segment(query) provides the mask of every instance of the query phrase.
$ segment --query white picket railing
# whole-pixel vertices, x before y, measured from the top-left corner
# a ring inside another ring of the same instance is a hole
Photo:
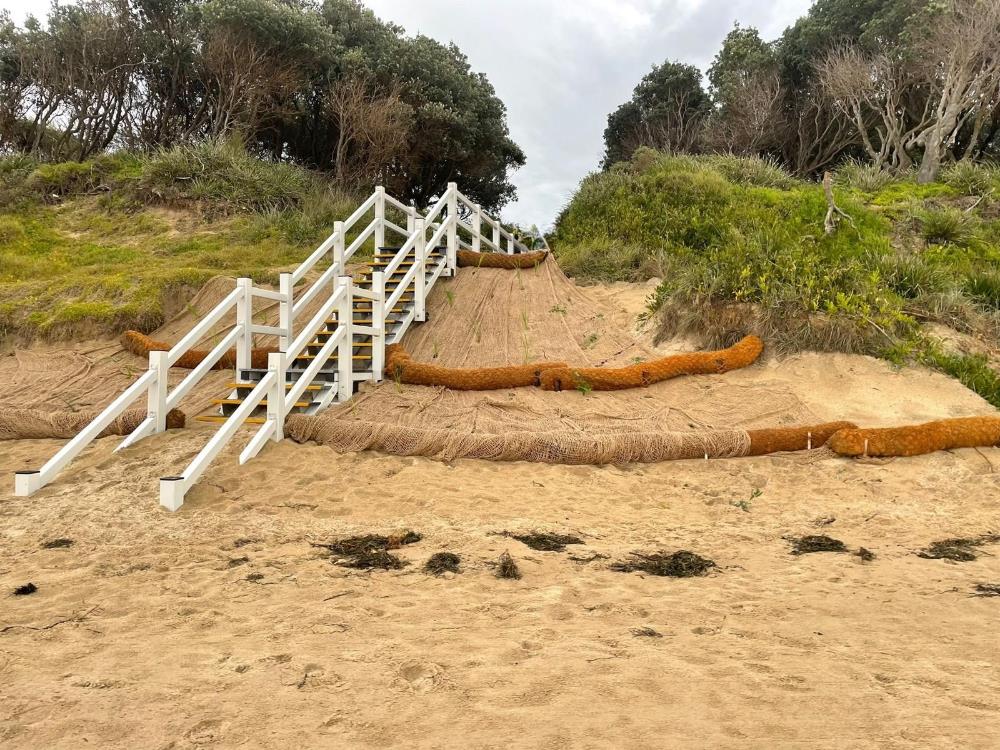
[[[16,472],[15,495],[30,496],[46,485],[144,392],[147,398],[147,417],[115,450],[119,450],[166,429],[166,417],[231,348],[235,348],[237,374],[250,369],[255,335],[277,336],[280,351],[269,355],[267,371],[181,475],[160,480],[160,504],[171,510],[179,509],[186,493],[265,399],[268,416],[239,456],[241,464],[250,460],[269,442],[283,440],[284,419],[324,367],[334,351],[338,351],[338,378],[327,402],[350,400],[356,380],[381,380],[386,345],[399,340],[413,322],[426,319],[426,296],[442,274],[453,275],[457,271],[456,252],[461,247],[513,253],[528,249],[450,182],[447,191],[425,214],[393,198],[380,186],[345,222],[335,222],[333,233],[294,271],[280,275],[278,292],[257,288],[250,279],[237,279],[236,288],[169,351],[149,353],[149,369],[37,471]],[[372,290],[357,289],[345,274],[348,261],[371,239],[376,249],[385,248],[387,230],[402,238],[402,245],[382,271],[372,273]],[[170,368],[234,311],[234,322],[202,362],[171,389],[168,378]],[[338,327],[289,389],[287,367],[316,337],[334,312],[338,312]],[[372,336],[371,370],[354,371],[353,338],[356,333]],[[253,321],[253,303],[256,298],[279,303],[279,326],[256,325]],[[387,338],[387,322],[394,307],[412,286],[414,307],[397,323],[392,342]],[[373,314],[371,327],[355,325],[352,320],[354,297],[371,299]],[[412,250],[415,262],[386,299],[386,280],[391,278]],[[329,267],[297,296],[296,287],[326,258]],[[446,253],[428,277],[427,266],[430,251],[445,243]],[[305,309],[319,300],[324,302],[300,331],[296,323]],[[387,206],[407,217],[405,228],[386,218]],[[372,218],[347,246],[348,234],[371,212]],[[492,236],[483,236],[488,227]]]

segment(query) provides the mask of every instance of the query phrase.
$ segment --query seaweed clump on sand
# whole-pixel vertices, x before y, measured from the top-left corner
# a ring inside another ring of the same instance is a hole
[[[632,572],[639,571],[657,576],[683,578],[688,577],[704,576],[712,569],[718,567],[714,561],[687,550],[680,550],[673,553],[660,552],[647,554],[643,553],[632,553],[632,560],[612,564],[610,569],[618,572]]]
[[[583,539],[575,535],[541,532],[533,532],[529,534],[517,534],[507,531],[502,535],[512,538],[536,551],[549,551],[560,552],[565,551],[566,545],[580,545],[585,544]]]
[[[313,546],[329,550],[334,563],[343,567],[364,570],[381,569],[386,570],[403,568],[407,563],[388,551],[421,541],[422,537],[419,533],[407,531],[396,535],[364,535],[349,537],[329,543],[321,544],[314,543]]]
[[[496,575],[499,578],[516,580],[521,578],[521,573],[516,563],[510,554],[505,551],[501,555],[498,561]]]
[[[825,535],[808,535],[801,537],[792,539],[792,555],[798,555],[822,552],[846,552],[847,548],[843,542]]]
[[[66,538],[56,538],[42,543],[41,546],[44,549],[55,549],[68,548],[74,544],[74,540]]]
[[[427,573],[438,576],[448,573],[456,573],[460,572],[460,557],[456,554],[449,552],[438,552],[431,556],[425,564],[424,568]]]
[[[980,583],[975,586],[973,597],[1000,597],[1000,584],[992,583]]]
[[[927,559],[944,559],[959,562],[968,562],[976,560],[979,552],[978,547],[988,544],[1000,543],[1000,535],[990,534],[971,538],[952,538],[933,542],[924,549],[917,552],[917,556]]]

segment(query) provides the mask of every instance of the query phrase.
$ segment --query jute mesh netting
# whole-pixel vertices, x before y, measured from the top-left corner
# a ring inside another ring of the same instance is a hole
[[[604,433],[508,431],[504,433],[472,432],[450,429],[295,415],[286,421],[286,434],[298,442],[314,441],[340,452],[373,450],[394,455],[430,457],[441,460],[472,458],[492,460],[594,465],[644,463],[678,459],[736,457],[821,447],[830,434],[850,423],[756,430],[705,430],[686,432],[616,432]]]
[[[63,411],[47,411],[35,409],[21,409],[2,407],[0,411],[0,440],[56,438],[73,438],[97,416],[98,411],[67,412]],[[111,435],[128,435],[144,421],[147,415],[146,410],[134,409],[124,412],[109,425],[98,437],[103,437]],[[185,414],[179,410],[175,409],[169,412],[167,418],[167,428],[179,428],[185,426]]]

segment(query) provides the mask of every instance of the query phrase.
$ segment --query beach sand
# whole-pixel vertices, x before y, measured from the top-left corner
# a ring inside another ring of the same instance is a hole
[[[176,472],[201,448],[213,428],[196,424],[113,454],[116,438],[101,439],[53,483],[29,499],[11,496],[13,470],[38,467],[63,441],[45,440],[0,442],[0,630],[0,748],[541,748],[996,748],[1000,714],[1000,656],[995,631],[1000,599],[972,596],[979,583],[1000,583],[1000,545],[984,546],[977,560],[960,563],[919,558],[915,553],[937,539],[1000,532],[1000,449],[970,449],[891,461],[848,461],[823,452],[758,458],[592,467],[335,453],[327,447],[283,441],[241,469],[234,459],[243,443],[230,445],[175,515],[158,508],[156,478]],[[979,397],[940,374],[857,356],[802,354],[705,380],[674,381],[647,389],[656,404],[683,406],[701,386],[745,402],[747,425],[769,418],[753,401],[760,390],[783,394],[782,413],[878,425],[996,412]],[[35,406],[47,401],[18,365],[47,359],[48,383],[57,382],[68,350],[80,374],[59,388],[60,398],[81,408],[102,404],[143,365],[108,342],[25,349],[0,359],[1,404]],[[421,541],[393,552],[409,564],[399,570],[361,572],[336,565],[321,544],[354,534],[390,534],[406,529],[421,533]],[[684,549],[710,558],[719,566],[704,577],[672,579],[610,569],[633,553]],[[574,291],[603,315],[598,324],[632,337],[639,289]],[[560,552],[538,552],[501,533],[572,532],[585,542]],[[460,350],[430,339],[448,304],[436,289],[431,321],[407,339],[412,351]],[[849,552],[792,555],[790,537],[823,533],[844,542]],[[556,403],[565,410],[585,400],[590,413],[621,413],[615,394],[561,394]],[[435,578],[421,568],[439,550],[461,556],[461,573]],[[494,564],[507,550],[523,573],[520,580],[498,580]],[[223,383],[224,372],[194,395],[193,415]],[[602,326],[594,358],[617,347]],[[28,597],[9,593],[30,580],[39,590]],[[73,545],[49,550],[44,542],[70,538]],[[877,555],[869,563],[852,553],[862,546]],[[476,360],[474,353],[452,354],[454,365]],[[512,336],[509,353],[524,346]]]

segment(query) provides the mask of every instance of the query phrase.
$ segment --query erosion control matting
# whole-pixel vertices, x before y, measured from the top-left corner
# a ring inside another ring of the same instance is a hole
[[[101,412],[91,410],[75,412],[35,409],[22,409],[6,407],[0,407],[0,440],[23,439],[60,438],[73,438]],[[143,409],[132,409],[124,412],[100,433],[98,437],[114,435],[128,435],[147,418],[147,411]],[[172,409],[167,416],[167,429],[181,428],[185,426],[185,414],[177,409]]]

